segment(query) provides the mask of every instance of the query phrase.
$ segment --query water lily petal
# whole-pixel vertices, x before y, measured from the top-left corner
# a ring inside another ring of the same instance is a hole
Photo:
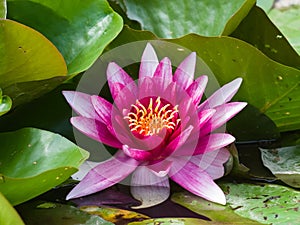
[[[230,155],[229,151],[225,148],[222,148],[217,150],[203,154],[192,156],[189,160],[198,166],[198,167],[202,169],[211,176],[214,180],[219,178],[223,176],[224,174],[224,166],[223,164],[228,160]]]
[[[113,89],[115,94],[116,94],[114,97],[114,103],[119,110],[121,111],[125,109],[128,110],[130,110],[132,106],[131,105],[136,103],[137,97],[136,93],[131,90],[133,89],[129,87],[133,84],[128,84],[126,87],[124,84],[118,83],[114,83],[114,86],[110,88]]]
[[[224,85],[224,86],[219,89],[213,94],[205,101],[199,106],[199,110],[204,110],[209,108],[213,108],[215,107],[223,104],[226,103],[231,100],[238,90],[242,82],[242,78],[238,78]]]
[[[194,194],[204,198],[211,201],[224,205],[226,204],[226,199],[224,194],[220,188],[217,186],[209,175],[209,174],[204,171],[199,167],[193,163],[184,161],[176,160],[173,164],[171,171],[170,178],[177,183],[187,190]]]
[[[83,93],[76,91],[63,91],[62,93],[71,107],[72,107],[75,112],[81,116],[93,119],[99,119],[99,117],[97,113],[96,113],[92,103],[91,102],[91,96],[88,94]]]
[[[171,62],[169,58],[166,57],[162,59],[157,67],[155,72],[154,74],[154,78],[159,84],[159,86],[155,87],[158,89],[165,90],[167,87],[172,81],[172,69]]]
[[[151,152],[149,151],[142,150],[133,148],[131,148],[127,145],[123,145],[122,149],[125,154],[130,157],[136,159],[134,160],[143,161],[150,160],[152,156]]]
[[[148,43],[149,44],[147,44],[142,56],[141,61],[139,73],[139,86],[141,81],[146,77],[153,77],[155,71],[159,63],[158,60],[157,56],[154,49],[153,49],[152,45]]]
[[[174,81],[181,86],[184,90],[191,85],[192,81],[193,83],[195,69],[196,63],[196,54],[197,53],[193,52],[183,60],[178,67],[175,72],[173,78]]]
[[[244,108],[246,107],[247,103],[243,102],[232,102],[218,106],[214,108],[216,111],[212,117],[209,122],[204,125],[201,131],[202,135],[206,134],[222,126],[223,125]]]
[[[99,116],[101,122],[103,122],[103,123],[111,126],[111,122],[112,104],[103,98],[99,96],[94,95],[92,96],[91,97],[91,101],[93,105],[94,108]]]
[[[208,77],[205,75],[201,75],[203,76],[198,77],[186,90],[189,96],[193,99],[193,103],[196,105],[198,105],[200,102],[206,87],[208,81]]]
[[[232,135],[225,133],[216,133],[208,135],[199,138],[199,140],[197,144],[194,143],[195,139],[191,142],[186,143],[179,149],[174,153],[174,155],[179,156],[185,156],[202,154],[210,152],[224,147],[230,144],[235,141],[235,139]]]
[[[119,94],[114,86],[115,86],[116,83],[118,83],[125,86],[130,89],[131,92],[136,93],[137,93],[137,87],[134,82],[132,78],[119,66],[116,63],[112,62],[108,64],[107,71],[107,75],[108,83],[113,99],[115,99]]]
[[[212,117],[215,114],[216,110],[214,109],[209,109],[201,111],[198,113],[199,123],[199,128],[202,128]]]
[[[135,170],[139,163],[135,160],[127,156],[122,152],[119,151],[114,157],[101,163],[92,169],[83,179],[80,183],[73,188],[71,192],[67,195],[66,200],[76,198],[94,193],[102,190],[115,184],[119,182],[125,178],[131,173]]]
[[[72,117],[71,120],[72,125],[75,127],[81,132],[91,138],[95,140],[115,148],[121,148],[122,144],[113,136],[107,127],[107,125],[101,122],[96,120],[79,116],[77,117]]]
[[[137,168],[134,172],[132,176],[131,185],[131,193],[134,198],[142,202],[141,206],[132,207],[136,209],[150,207],[161,203],[168,199],[170,194],[170,190],[169,181],[167,176],[163,177],[157,176],[153,173],[145,166],[142,166]]]
[[[156,162],[150,165],[147,165],[148,169],[152,170],[150,171],[152,172],[157,176],[162,177],[166,176],[169,172],[172,165],[172,161],[170,161],[166,159],[163,160],[158,162]]]

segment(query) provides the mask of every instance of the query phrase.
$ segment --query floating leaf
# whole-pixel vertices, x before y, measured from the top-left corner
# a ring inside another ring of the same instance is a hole
[[[26,128],[13,132],[1,133],[0,136],[1,141],[0,164],[0,192],[14,205],[21,203],[49,190],[69,178],[71,174],[77,171],[80,164],[88,157],[88,153],[61,136],[50,132],[32,128]]]
[[[300,192],[284,186],[269,184],[241,184],[225,183],[220,185],[225,192],[227,201],[229,205],[234,211],[238,215],[266,224],[281,225],[283,224],[288,225],[288,224],[292,225],[299,220]]]
[[[130,225],[170,225],[220,225],[224,223],[216,223],[199,219],[195,218],[158,218],[156,219],[150,219],[138,222],[134,222],[127,224]]]
[[[5,19],[6,17],[7,9],[6,4],[6,0],[0,0],[0,18]]]
[[[261,51],[270,58],[280,63],[293,67],[300,69],[300,57],[290,44],[282,33],[271,21],[264,11],[257,7],[253,7],[247,16],[243,20],[236,29],[230,36],[243,40],[249,43]],[[285,24],[287,20],[283,20]]]
[[[12,101],[10,97],[5,95],[3,97],[2,93],[2,89],[0,87],[0,116],[1,116],[6,113],[10,110],[12,105]]]
[[[245,16],[246,16],[251,8],[255,4],[255,0],[238,0],[226,1],[222,0],[214,1],[207,0],[197,1],[198,0],[190,1],[183,1],[179,0],[167,1],[154,0],[150,1],[128,0],[124,0],[126,7],[126,13],[130,19],[140,22],[143,30],[150,30],[158,36],[164,38],[173,38],[182,36],[191,33],[195,33],[207,36],[214,36],[231,33]]]
[[[8,18],[18,21],[31,27],[37,30],[46,36],[59,49],[67,63],[69,74],[76,74],[89,68],[102,52],[106,45],[115,38],[122,28],[122,18],[111,9],[106,0],[87,0],[83,1],[79,0],[30,0],[24,1],[12,0],[8,0]]]
[[[272,173],[281,180],[291,186],[298,188],[300,188],[300,146],[292,146],[294,147],[289,147],[274,149],[259,149],[261,150],[262,158],[264,165],[268,168],[269,168]]]
[[[273,9],[268,13],[268,15],[272,21],[281,31],[291,44],[298,53],[299,55],[300,53],[300,31],[299,27],[300,19],[299,15],[300,11],[300,6],[296,6],[298,7],[291,7],[285,10]]]
[[[113,225],[112,223],[108,222],[97,216],[93,215],[89,215],[88,213],[84,212],[73,206],[65,205],[57,203],[34,201],[36,202],[26,203],[18,206],[18,210],[22,217],[26,225],[34,225],[38,224],[49,225],[72,225],[76,224],[85,225]]]
[[[0,192],[0,224],[11,225],[24,225],[24,224],[17,212],[15,210]]]
[[[64,59],[54,45],[41,34],[31,28],[11,20],[0,20],[0,59],[1,57],[0,66],[0,86],[4,89],[10,85],[21,82],[35,81],[53,78],[53,77],[65,75],[67,71]]]
[[[208,218],[215,223],[211,223],[214,224],[250,224],[257,225],[261,223],[259,223],[250,219],[242,217],[238,215],[228,206],[224,206],[211,202],[208,201],[202,198],[192,194],[188,192],[184,192],[180,193],[177,193],[173,194],[171,199],[176,203],[181,205],[195,212]]]
[[[93,206],[84,206],[79,209],[90,214],[97,215],[108,221],[109,221],[115,224],[126,224],[130,222],[137,221],[146,220],[144,219],[149,219],[149,217],[145,215],[131,211],[114,208]]]
[[[276,0],[257,0],[257,6],[258,6],[264,10],[265,12],[269,12],[267,11],[271,10],[272,7],[275,1]]]

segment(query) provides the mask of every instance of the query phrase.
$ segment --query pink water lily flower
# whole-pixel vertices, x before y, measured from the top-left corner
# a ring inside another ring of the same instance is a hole
[[[63,93],[67,101],[79,116],[70,118],[72,125],[89,137],[119,150],[111,159],[100,163],[92,169],[74,189],[68,194],[67,199],[76,198],[98,192],[119,182],[131,174],[131,192],[134,197],[142,202],[145,207],[157,204],[167,199],[170,193],[169,178],[177,183],[190,192],[211,201],[222,204],[226,204],[226,200],[223,192],[213,180],[220,178],[224,175],[223,165],[228,159],[230,155],[225,147],[236,140],[233,136],[224,132],[217,132],[223,125],[247,105],[243,102],[229,102],[240,87],[242,79],[238,78],[225,85],[200,104],[208,79],[205,75],[201,76],[194,80],[194,75],[196,60],[196,54],[192,53],[184,59],[173,74],[170,59],[166,57],[159,62],[152,46],[148,43],[141,58],[138,82],[136,82],[120,67],[114,62],[109,63],[107,70],[107,77],[110,90],[114,100],[113,104],[99,96],[86,94],[74,91],[64,91]]]

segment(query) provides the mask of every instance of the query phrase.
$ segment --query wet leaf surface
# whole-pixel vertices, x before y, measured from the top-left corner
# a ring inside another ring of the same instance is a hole
[[[60,135],[54,134],[50,132],[32,128],[26,128],[13,132],[1,133],[0,136],[1,141],[0,164],[0,190],[5,197],[14,205],[19,204],[47,191],[68,179],[70,175],[77,171],[80,164],[88,157],[88,153]]]
[[[300,188],[300,146],[291,146],[293,147],[288,147],[273,149],[261,149],[262,159],[265,166],[270,169],[271,172],[277,177],[284,182],[293,187]]]
[[[142,29],[151,31],[161,38],[176,38],[191,33],[195,33],[207,36],[217,36],[226,33],[231,33],[234,29],[247,14],[256,1],[251,0],[215,1],[204,0],[200,1],[184,1],[180,0],[166,1],[162,2],[158,0],[150,1],[125,0],[126,12],[129,18],[140,22]],[[198,12],[200,8],[201,13]]]
[[[69,74],[76,74],[85,70],[95,61],[109,42],[116,37],[122,28],[122,18],[111,9],[105,0],[88,0],[84,1],[76,0],[59,0],[55,1],[49,0],[32,0],[26,1],[8,0],[8,18],[18,21],[35,29],[47,37],[59,50],[63,56],[67,64]]]
[[[108,222],[97,216],[88,214],[89,213],[84,212],[73,206],[50,202],[35,201],[33,202],[26,203],[17,207],[17,209],[26,224],[27,225],[36,225],[40,224],[47,225],[73,225],[77,224],[84,225],[113,225],[113,223]]]
[[[0,191],[0,224],[10,225],[24,225],[24,224],[20,217],[13,207],[10,204],[4,196],[3,196]]]
[[[12,105],[12,101],[10,97],[9,96],[3,95],[2,89],[0,87],[0,116],[4,115],[6,113],[11,109]]]

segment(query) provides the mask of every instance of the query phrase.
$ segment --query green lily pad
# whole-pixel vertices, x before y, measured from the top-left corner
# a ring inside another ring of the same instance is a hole
[[[11,225],[24,225],[23,221],[15,210],[1,193],[0,191],[0,224]]]
[[[48,79],[58,76],[62,76],[66,75],[67,71],[63,57],[52,43],[39,33],[31,28],[11,20],[0,20],[0,59],[1,57],[0,66],[0,85],[3,89],[15,83],[41,80]]]
[[[0,192],[10,201],[12,205],[17,205],[51,189],[64,181],[77,171],[80,164],[88,157],[88,153],[63,137],[57,134],[33,128],[26,128],[13,132],[1,133],[0,136],[1,141],[0,164]]]
[[[258,6],[264,10],[266,12],[268,12],[272,8],[275,1],[276,0],[257,0],[257,6]]]
[[[188,192],[179,192],[181,193],[176,193],[172,195],[171,199],[172,201],[185,207],[196,213],[204,216],[210,219],[213,223],[214,224],[250,224],[256,225],[261,224],[253,220],[239,216],[228,206],[224,206],[211,202],[205,200]]]
[[[259,149],[261,150],[262,158],[264,165],[268,168],[269,168],[272,173],[281,180],[291,186],[298,188],[300,188],[300,146],[293,146],[291,147],[287,147],[275,149]]]
[[[85,70],[95,61],[102,52],[106,45],[115,38],[122,28],[122,18],[110,8],[109,4],[104,0],[87,0],[83,1],[79,0],[28,0],[24,1],[14,0],[8,0],[8,18],[18,21],[31,27],[37,30],[47,37],[57,47],[64,57],[67,64],[69,74],[76,74]]]
[[[294,222],[299,221],[300,192],[290,188],[278,185],[268,184],[242,184],[224,183],[219,186],[225,191],[227,202],[234,211],[238,215],[255,220],[261,223],[268,224],[278,225],[287,224],[297,224]]]
[[[145,215],[135,212],[127,210],[120,209],[100,206],[102,207],[94,206],[83,206],[79,209],[90,214],[99,216],[107,221],[109,221],[115,224],[126,224],[130,222],[137,221],[146,220],[144,219],[149,219],[149,217]]]
[[[265,12],[261,9],[257,7],[253,7],[247,16],[243,20],[236,29],[230,36],[243,40],[247,42],[257,48],[270,58],[282,64],[300,69],[300,57],[296,51],[293,48],[286,38],[281,29],[280,30],[274,25]],[[285,17],[280,21],[284,21],[286,23]]]
[[[10,97],[5,95],[3,97],[2,93],[2,89],[0,87],[0,116],[1,116],[6,113],[10,110],[12,105],[12,101]]]
[[[6,0],[1,0],[0,3],[0,18],[5,19],[6,17],[7,9],[6,4]]]
[[[224,223],[216,223],[199,219],[195,218],[157,218],[155,219],[150,219],[137,222],[132,222],[127,224],[130,225],[170,225],[219,225]]]
[[[300,15],[300,6],[296,6],[298,7],[291,7],[283,10],[276,9],[272,9],[268,14],[268,15],[272,21],[281,31],[291,44],[297,52],[299,55],[300,53],[300,31],[299,27],[300,19],[299,13]]]
[[[34,225],[38,224],[49,225],[72,225],[76,224],[85,225],[114,225],[110,222],[106,221],[101,218],[97,216],[88,214],[89,213],[84,212],[73,206],[56,203],[48,202],[35,201],[35,202],[26,203],[19,206],[17,208],[24,221],[28,225]]]
[[[184,1],[180,0],[166,1],[154,0],[150,1],[128,0],[124,0],[127,16],[131,19],[140,22],[142,29],[151,31],[161,38],[173,38],[182,36],[191,33],[195,33],[207,36],[217,36],[223,34],[228,34],[232,32],[240,22],[248,13],[251,8],[256,2],[253,0],[237,0],[227,1],[223,0],[213,1],[208,0],[196,1]]]

